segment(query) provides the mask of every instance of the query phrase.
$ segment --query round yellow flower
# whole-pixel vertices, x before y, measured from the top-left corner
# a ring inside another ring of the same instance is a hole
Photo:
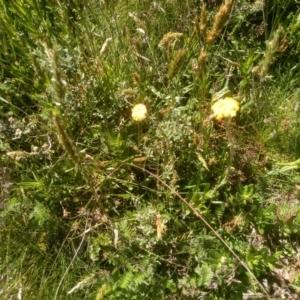
[[[225,97],[225,98],[218,100],[212,105],[213,116],[218,120],[220,120],[224,118],[231,118],[236,116],[236,114],[240,107],[239,106],[239,102],[230,97]]]
[[[139,104],[135,105],[132,109],[132,116],[133,120],[137,121],[141,121],[145,119],[147,114],[147,109],[145,105],[143,104]]]

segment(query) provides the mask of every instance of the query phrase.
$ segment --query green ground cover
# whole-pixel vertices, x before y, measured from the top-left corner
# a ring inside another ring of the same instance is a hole
[[[18,0],[10,1],[0,0],[0,245],[0,299],[81,299],[298,299],[300,292],[300,177],[299,173],[300,143],[300,2],[289,0],[258,1],[142,0],[83,0]]]

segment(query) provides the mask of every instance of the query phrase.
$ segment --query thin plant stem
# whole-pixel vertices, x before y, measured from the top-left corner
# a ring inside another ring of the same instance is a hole
[[[78,255],[79,252],[85,240],[85,235],[83,235],[83,236],[80,243],[78,247],[75,251],[75,253],[70,263],[63,274],[60,281],[58,285],[54,296],[54,300],[56,300],[58,296],[59,291],[63,282],[65,278],[65,277],[69,271]]]
[[[233,142],[231,133],[230,124],[231,118],[226,118],[225,120],[225,124],[227,136],[229,144],[229,154],[228,171],[228,175],[229,175],[233,160],[234,154]]]

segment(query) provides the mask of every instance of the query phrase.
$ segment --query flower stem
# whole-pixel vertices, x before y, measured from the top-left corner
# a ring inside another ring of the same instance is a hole
[[[227,136],[229,143],[229,156],[228,171],[228,175],[229,175],[231,168],[233,160],[234,152],[233,143],[231,134],[230,125],[231,118],[226,118],[225,121],[226,130]]]

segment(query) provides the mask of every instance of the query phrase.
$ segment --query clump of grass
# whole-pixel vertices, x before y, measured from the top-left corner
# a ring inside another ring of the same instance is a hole
[[[280,70],[281,78],[298,70],[297,65],[290,70],[280,61],[271,69],[279,38],[274,34],[270,48],[266,52],[264,73],[273,76],[265,85],[258,85],[251,71],[261,52],[261,40],[246,25],[252,22],[253,13],[245,1],[225,1],[216,13],[212,28],[208,29],[208,21],[214,1],[202,1],[201,13],[194,24],[200,1],[89,1],[85,2],[61,0],[58,6],[50,2],[46,10],[39,1],[23,0],[1,4],[0,16],[6,23],[0,22],[1,36],[4,45],[0,88],[1,94],[0,149],[3,153],[0,165],[6,172],[0,172],[0,196],[5,197],[0,215],[0,241],[4,246],[0,248],[0,275],[6,278],[4,293],[6,299],[20,297],[17,292],[22,291],[23,299],[75,299],[111,299],[204,298],[241,299],[249,296],[261,298],[258,288],[266,295],[271,294],[268,283],[277,281],[273,271],[280,255],[297,266],[293,253],[297,241],[293,237],[298,228],[296,212],[300,207],[296,201],[289,219],[266,199],[274,196],[273,188],[278,178],[270,179],[265,176],[265,156],[282,155],[274,138],[272,147],[259,141],[260,135],[282,126],[284,130],[277,130],[277,136],[285,133],[293,126],[294,138],[298,140],[297,113],[290,112],[299,100],[296,92],[292,102],[287,96],[287,89],[273,96],[269,91],[281,90],[282,84],[276,72]],[[236,122],[229,123],[233,115],[225,116],[225,123],[213,121],[210,117],[211,99],[219,100],[239,91],[241,109],[236,114]],[[298,198],[292,173],[288,178],[281,176],[278,186],[290,200]],[[226,32],[226,43],[222,41],[214,47],[227,23],[231,24]],[[281,184],[286,180],[291,182],[292,194]],[[279,124],[277,114],[284,111],[285,119]],[[45,43],[41,48],[41,31],[46,32]],[[296,79],[290,75],[286,80],[292,86]],[[300,37],[295,30],[293,39],[296,44]],[[61,157],[61,146],[70,159]],[[41,145],[46,142],[49,146],[45,152]],[[234,2],[238,11],[231,14]],[[264,120],[271,116],[272,126]],[[257,283],[257,276],[267,284]],[[134,103],[139,110],[130,111]],[[6,121],[12,115],[14,124]],[[22,134],[14,134],[20,126]],[[131,117],[140,123],[137,127]],[[265,18],[272,14],[266,10]],[[53,142],[57,134],[59,143]],[[23,159],[15,160],[20,153]],[[285,134],[284,142],[290,138]]]

